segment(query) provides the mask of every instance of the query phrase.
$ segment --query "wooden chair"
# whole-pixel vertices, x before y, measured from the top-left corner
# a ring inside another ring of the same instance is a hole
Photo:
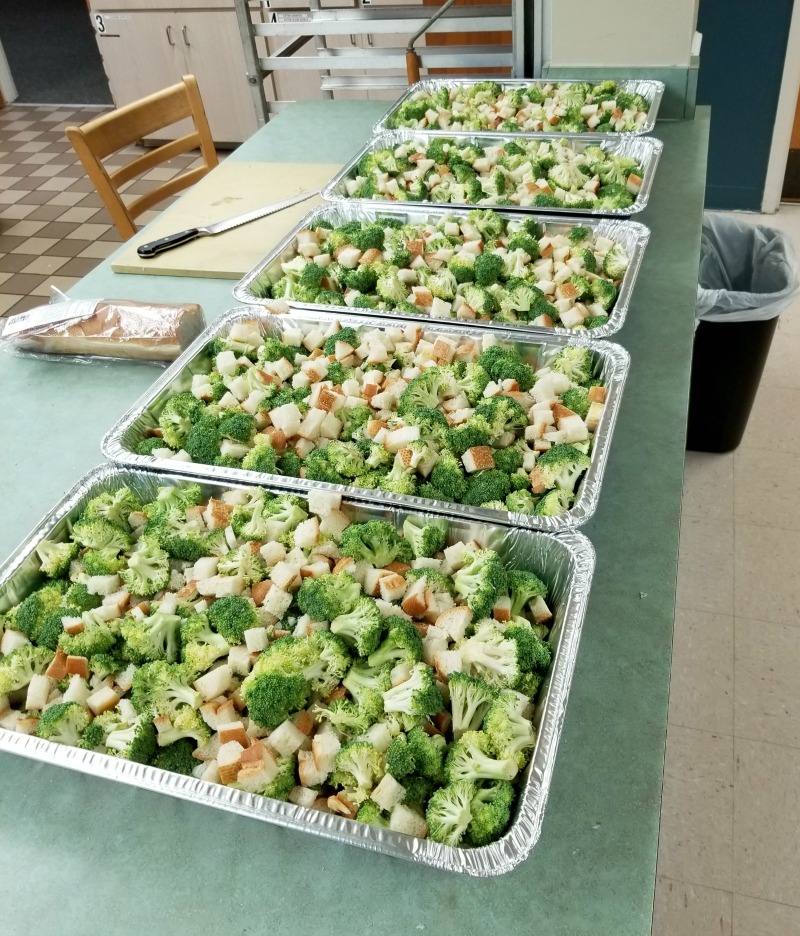
[[[183,76],[182,82],[96,118],[81,126],[68,126],[66,133],[122,237],[127,239],[137,232],[134,218],[164,199],[192,185],[219,164],[196,79],[192,76]],[[126,205],[120,196],[119,187],[175,156],[199,148],[204,164],[189,170],[162,184]],[[193,131],[147,152],[114,171],[108,171],[101,162],[108,156],[185,118],[192,118],[194,125]]]

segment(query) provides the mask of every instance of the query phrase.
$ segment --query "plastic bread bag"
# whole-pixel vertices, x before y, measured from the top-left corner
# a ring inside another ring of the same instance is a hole
[[[119,360],[167,364],[176,359],[203,331],[205,324],[202,308],[195,304],[159,304],[126,300],[72,300],[53,287],[50,305],[46,305],[0,320],[0,347],[11,352],[47,359],[91,363]]]

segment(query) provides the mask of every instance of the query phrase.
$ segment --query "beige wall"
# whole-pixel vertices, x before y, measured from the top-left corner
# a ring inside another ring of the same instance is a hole
[[[545,66],[688,66],[697,12],[697,0],[543,0],[543,61]]]

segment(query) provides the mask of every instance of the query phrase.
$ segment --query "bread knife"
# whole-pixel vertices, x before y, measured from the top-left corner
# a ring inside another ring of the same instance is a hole
[[[138,256],[145,259],[151,258],[163,252],[190,242],[200,237],[216,235],[231,229],[277,212],[318,195],[318,191],[311,191],[293,197],[222,221],[199,227],[189,229],[140,245],[137,249]]]

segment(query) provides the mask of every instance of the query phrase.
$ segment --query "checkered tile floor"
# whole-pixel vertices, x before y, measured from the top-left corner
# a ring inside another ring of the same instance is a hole
[[[103,111],[96,108],[83,108],[10,105],[0,111],[0,315],[16,314],[48,301],[51,284],[65,291],[118,247],[122,240],[65,135],[66,126],[85,123]],[[188,154],[176,158],[127,185],[122,193],[136,196],[150,190],[153,184],[173,177],[195,162],[195,156]],[[143,150],[132,146],[106,162],[109,167],[118,167]],[[137,224],[147,223],[174,199],[167,200],[137,219]]]

